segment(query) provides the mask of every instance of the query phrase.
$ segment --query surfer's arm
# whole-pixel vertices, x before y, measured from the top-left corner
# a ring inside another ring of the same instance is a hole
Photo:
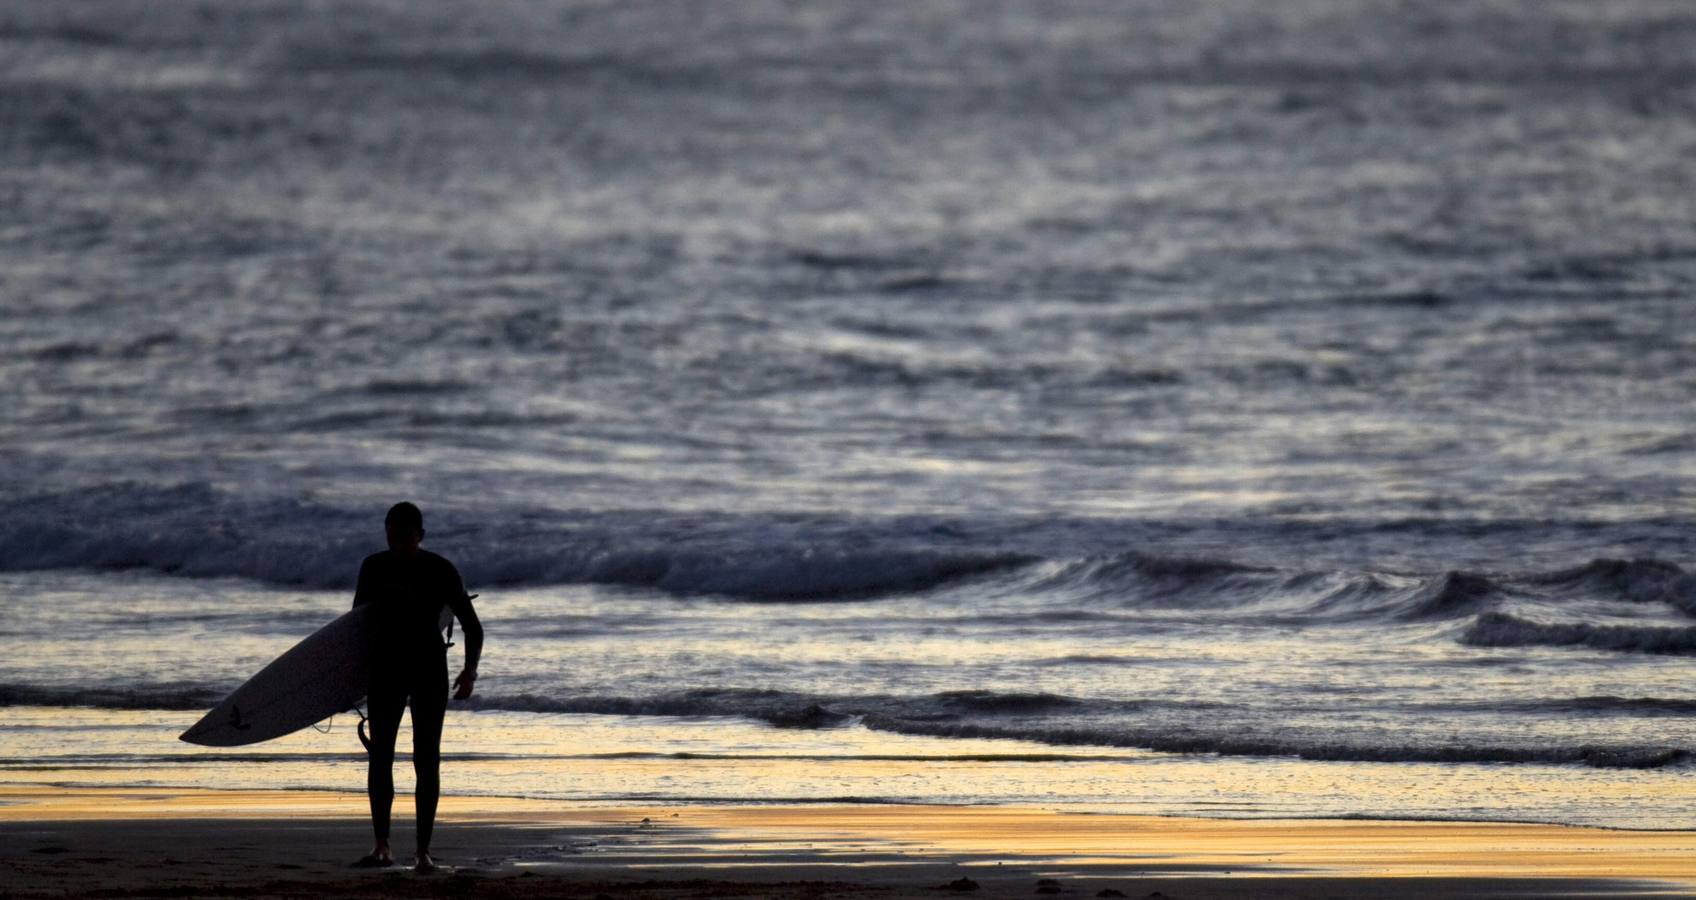
[[[374,596],[370,583],[370,575],[371,563],[369,557],[362,562],[356,583],[356,590],[352,606],[356,608],[373,600]]]
[[[482,626],[469,596],[462,589],[456,600],[450,601],[450,608],[460,624],[465,646],[465,666],[455,682],[455,697],[460,700],[470,696],[477,674],[482,648],[484,635]]]

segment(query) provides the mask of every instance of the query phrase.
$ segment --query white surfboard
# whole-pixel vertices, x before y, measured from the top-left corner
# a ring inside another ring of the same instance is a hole
[[[209,746],[235,746],[256,743],[286,735],[355,706],[367,693],[369,673],[366,634],[373,605],[366,604],[340,616],[294,646],[245,682],[179,737],[182,741]],[[445,630],[452,619],[451,609],[444,607],[439,627]]]

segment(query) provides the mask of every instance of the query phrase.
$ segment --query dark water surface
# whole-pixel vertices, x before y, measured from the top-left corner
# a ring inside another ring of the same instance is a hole
[[[456,560],[484,601],[502,674],[484,688],[483,715],[537,724],[599,716],[753,721],[769,735],[860,733],[1254,760],[1297,757],[1439,774],[1452,765],[1665,775],[1642,791],[1551,802],[1540,818],[1657,825],[1682,769],[1696,746],[1684,660],[1696,649],[1696,581],[1689,576],[1696,267],[1696,9],[1673,2],[514,3],[254,3],[17,2],[0,9],[0,562],[29,612],[8,628],[50,650],[0,664],[9,705],[192,710],[337,610],[386,504],[404,496],[425,506],[432,547]],[[1053,774],[1048,793],[1057,802],[1120,799]],[[1293,810],[1385,814],[1379,805],[1314,800]],[[1481,813],[1456,800],[1442,814],[1513,817],[1513,792]],[[223,648],[190,665],[181,647]]]

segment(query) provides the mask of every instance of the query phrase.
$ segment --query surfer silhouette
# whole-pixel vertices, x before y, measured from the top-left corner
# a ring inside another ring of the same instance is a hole
[[[354,864],[361,867],[384,867],[394,865],[389,843],[395,746],[403,710],[410,704],[413,733],[413,762],[416,774],[417,870],[430,871],[436,867],[428,851],[439,797],[440,742],[449,692],[446,650],[440,627],[442,609],[446,606],[461,623],[465,646],[465,666],[454,681],[454,699],[471,697],[483,642],[483,629],[456,569],[447,559],[419,547],[425,535],[421,510],[410,502],[400,502],[388,510],[384,525],[388,548],[364,559],[358,577],[354,607],[372,604],[369,654],[371,669],[368,698],[370,728],[368,790],[375,842],[372,852]]]

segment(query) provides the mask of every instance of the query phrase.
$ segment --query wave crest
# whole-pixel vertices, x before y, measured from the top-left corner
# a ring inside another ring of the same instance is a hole
[[[838,526],[736,518],[706,523],[674,515],[627,513],[563,517],[550,524],[477,527],[431,527],[471,585],[600,583],[761,601],[858,599],[918,591],[1035,562],[1036,557],[1014,552],[904,544],[896,538],[873,539]],[[9,504],[0,526],[0,569],[141,569],[194,577],[242,577],[275,584],[323,589],[350,589],[361,558],[381,544],[371,512],[293,500],[237,498],[201,482],[164,487],[122,483],[24,498]]]
[[[1467,743],[1422,746],[1357,744],[1267,736],[1232,736],[1176,730],[1100,727],[1039,727],[963,722],[925,722],[868,715],[864,721],[867,727],[904,734],[950,738],[1021,740],[1061,746],[1105,746],[1144,749],[1160,753],[1284,757],[1321,761],[1451,763],[1578,764],[1601,768],[1657,768],[1686,762],[1691,754],[1678,748],[1585,746],[1567,747],[1519,747]]]
[[[1686,573],[1681,567],[1670,562],[1652,559],[1625,560],[1601,558],[1576,567],[1534,577],[1533,582],[1558,590],[1595,594],[1611,599],[1615,598],[1637,603],[1664,603],[1696,615],[1696,577]]]
[[[1538,623],[1497,611],[1480,616],[1459,638],[1463,644],[1484,647],[1579,647],[1591,649],[1667,655],[1696,655],[1696,627],[1609,625],[1581,623]]]

